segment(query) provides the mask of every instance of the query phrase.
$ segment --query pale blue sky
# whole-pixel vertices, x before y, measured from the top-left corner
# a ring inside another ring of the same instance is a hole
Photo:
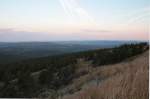
[[[149,10],[149,0],[0,0],[0,41],[6,41],[8,40],[13,41],[22,39],[25,40],[83,40],[110,39],[135,39],[140,40],[147,39],[148,33],[148,17],[150,17]],[[35,37],[38,33],[39,37]],[[13,33],[14,37],[11,36]],[[30,35],[30,39],[28,39],[29,37]]]

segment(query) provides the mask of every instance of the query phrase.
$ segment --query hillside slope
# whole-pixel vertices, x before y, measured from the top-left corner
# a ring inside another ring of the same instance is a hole
[[[74,80],[74,82],[68,88],[73,89],[77,88],[80,89],[79,91],[75,92],[72,94],[70,94],[63,96],[63,99],[148,99],[149,94],[148,93],[148,83],[149,79],[148,75],[149,71],[149,56],[148,51],[138,56],[135,56],[127,60],[117,64],[113,65],[97,67],[98,68],[89,69],[93,72],[90,72],[86,75]]]
[[[130,72],[130,68],[127,66],[131,65],[135,66],[134,63],[136,63],[140,65],[139,61],[135,62],[133,61],[133,64],[131,64],[131,60],[134,60],[134,58],[143,53],[149,49],[149,47],[147,43],[140,43],[138,44],[128,44],[122,45],[118,47],[105,49],[100,49],[75,53],[67,54],[56,56],[50,57],[38,58],[22,61],[15,63],[4,65],[0,65],[0,97],[7,98],[32,98],[39,97],[43,98],[50,97],[50,99],[56,99],[53,97],[63,97],[74,94],[84,91],[86,92],[85,90],[90,88],[90,86],[94,86],[98,87],[102,84],[109,79],[114,77],[119,74],[118,78],[125,73]],[[144,61],[143,60],[142,66],[144,63],[149,64]],[[132,73],[132,68],[131,71]]]

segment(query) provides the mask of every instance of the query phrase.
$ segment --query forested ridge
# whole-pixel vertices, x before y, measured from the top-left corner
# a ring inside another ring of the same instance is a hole
[[[148,43],[139,43],[135,44],[125,44],[118,47],[113,48],[101,49],[94,50],[75,53],[60,55],[48,57],[32,59],[18,62],[10,64],[0,66],[0,97],[8,97],[6,98],[13,97],[36,97],[45,89],[50,89],[56,91],[60,88],[69,84],[72,80],[73,79],[77,77],[74,73],[76,69],[76,65],[78,60],[80,59],[84,59],[86,61],[91,61],[92,66],[95,67],[104,65],[113,64],[117,63],[129,58],[129,57],[137,55],[144,52],[149,49],[149,47]]]

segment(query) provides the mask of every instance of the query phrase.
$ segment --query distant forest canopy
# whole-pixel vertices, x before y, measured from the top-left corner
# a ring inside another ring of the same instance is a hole
[[[74,73],[76,69],[77,60],[82,59],[86,61],[91,61],[93,67],[101,66],[103,65],[114,64],[122,61],[129,58],[130,57],[137,55],[144,52],[149,49],[149,44],[147,43],[136,43],[132,44],[126,44],[112,48],[96,49],[97,50],[86,51],[74,53],[45,57],[41,58],[31,59],[14,63],[10,64],[2,65],[0,67],[0,97],[7,97],[5,98],[14,97],[19,97],[17,98],[25,97],[29,98],[30,97],[37,97],[40,92],[41,92],[43,88],[48,88],[53,90],[57,90],[63,86],[64,86],[70,83],[76,76]],[[35,77],[33,77],[36,73],[38,76],[35,81]]]
[[[6,64],[28,59],[41,57],[52,56],[64,54],[76,52],[78,52],[90,50],[105,48],[111,48],[125,44],[138,43],[141,41],[109,41],[101,40],[99,41],[65,41],[47,42],[0,42],[0,64]]]

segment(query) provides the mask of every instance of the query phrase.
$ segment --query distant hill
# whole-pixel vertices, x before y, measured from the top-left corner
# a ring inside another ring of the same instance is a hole
[[[60,41],[62,42],[58,41],[60,42],[19,42],[13,43],[1,42],[0,45],[0,64],[4,64],[14,62],[31,58],[43,57],[47,56],[51,56],[58,55],[66,53],[78,52],[83,51],[96,49],[103,48],[109,48],[121,45],[124,44],[135,43],[138,41]]]

